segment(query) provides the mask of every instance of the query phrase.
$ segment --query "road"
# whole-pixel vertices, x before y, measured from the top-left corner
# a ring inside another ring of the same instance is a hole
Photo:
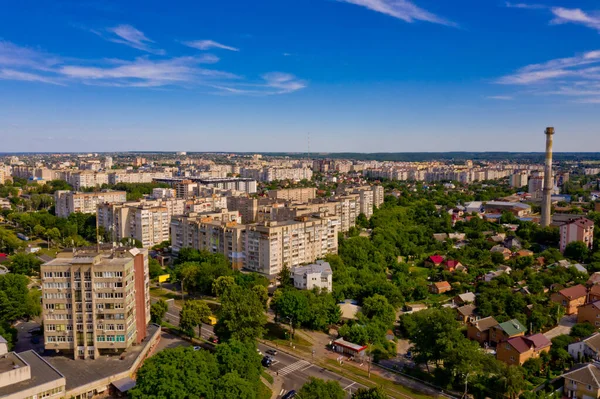
[[[278,350],[273,363],[269,369],[274,374],[282,378],[283,384],[277,397],[281,397],[291,390],[298,390],[308,381],[311,376],[325,380],[332,380],[337,381],[348,394],[348,398],[353,393],[360,388],[367,388],[364,386],[307,361],[282,352]],[[169,309],[165,316],[165,320],[174,325],[179,325],[179,313],[181,308],[175,305],[172,301],[168,301]],[[199,332],[203,338],[207,339],[214,335],[213,327],[209,325],[203,324],[200,331],[196,331],[197,335]],[[262,344],[258,344],[259,350],[264,354],[267,350],[276,348]],[[157,298],[151,297],[152,303],[157,302]]]

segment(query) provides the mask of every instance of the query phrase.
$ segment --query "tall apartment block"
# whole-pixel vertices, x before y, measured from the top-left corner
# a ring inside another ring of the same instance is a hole
[[[99,187],[103,185],[109,183],[108,176],[105,172],[84,171],[80,172],[69,173],[67,177],[67,182],[72,185],[75,190],[80,190],[81,188],[92,187]]]
[[[103,203],[122,203],[126,201],[126,191],[116,191],[104,190],[100,192],[93,193],[73,192],[74,191],[59,190],[54,193],[55,202],[56,216],[66,218],[71,214],[77,212],[91,214],[95,214],[97,209],[97,205]]]
[[[513,174],[510,179],[511,187],[516,188],[520,188],[528,185],[528,173],[526,172],[518,172],[514,174]]]
[[[360,213],[363,213],[369,219],[373,214],[373,207],[378,207],[382,205],[384,201],[384,188],[378,184],[374,186],[348,187],[342,188],[342,192],[346,194],[358,194],[360,202]]]
[[[57,258],[41,265],[42,289],[42,309],[45,349],[70,353],[76,359],[89,359],[108,354],[118,354],[135,344],[139,344],[146,336],[146,326],[150,319],[150,309],[148,255],[147,251],[133,248],[103,246],[99,251],[95,248],[75,249],[71,252],[58,253]]]
[[[288,201],[305,203],[310,201],[316,198],[316,188],[312,187],[307,188],[284,189],[276,190],[270,190],[267,194],[269,198],[274,199],[286,200]]]
[[[258,199],[245,196],[226,196],[227,205],[227,209],[239,211],[243,224],[253,223],[258,221],[258,215],[259,201]]]
[[[235,268],[243,268],[261,273],[271,278],[279,273],[284,264],[290,268],[303,264],[311,263],[329,254],[336,254],[338,250],[337,235],[339,231],[339,217],[316,218],[304,216],[293,220],[278,222],[265,222],[256,224],[240,225],[236,223],[189,217],[174,217],[171,223],[172,247],[175,253],[186,247],[223,254],[229,258]]]

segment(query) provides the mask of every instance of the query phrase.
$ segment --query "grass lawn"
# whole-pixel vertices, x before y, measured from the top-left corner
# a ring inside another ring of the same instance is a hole
[[[429,272],[430,269],[424,267],[412,266],[410,267],[409,268],[409,272],[413,273],[417,276],[427,276]]]
[[[274,379],[270,374],[263,370],[261,373],[262,377],[271,384],[273,384],[274,380]]]
[[[391,397],[399,399],[413,398],[416,399],[430,399],[434,397],[428,395],[396,383],[393,381],[380,377],[373,373],[371,373],[371,377],[369,379],[367,369],[356,367],[347,362],[340,368],[339,364],[334,360],[330,359],[326,359],[325,364],[337,373],[348,378],[367,386],[382,386]]]
[[[261,381],[259,381],[257,399],[270,399],[272,395],[272,391]]]
[[[266,334],[264,335],[264,339],[268,340],[280,346],[289,347],[290,345],[290,341],[287,328],[285,328],[280,324],[271,323],[269,322],[266,326]],[[299,334],[295,334],[295,337],[291,340],[292,344],[296,349],[304,352],[311,353],[312,351],[312,344],[298,335]]]
[[[173,293],[165,290],[159,287],[150,287],[150,291],[151,295],[162,298],[163,299],[180,299],[182,298],[178,295]]]

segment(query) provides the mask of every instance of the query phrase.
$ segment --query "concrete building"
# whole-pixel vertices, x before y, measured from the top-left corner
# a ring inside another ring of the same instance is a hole
[[[520,188],[528,185],[528,176],[527,172],[517,172],[511,176],[511,187],[516,188]]]
[[[72,185],[77,192],[83,188],[92,187],[99,187],[103,185],[109,183],[108,175],[104,172],[86,171],[79,172],[72,172],[68,174],[67,178],[67,182]]]
[[[359,213],[363,213],[369,219],[373,214],[373,206],[378,208],[384,203],[384,190],[382,186],[374,185],[376,186],[347,187],[342,188],[342,192],[347,195],[350,194],[359,194],[360,209]]]
[[[70,353],[76,359],[96,358],[101,355],[120,353],[135,344],[139,344],[146,336],[146,327],[150,319],[150,309],[148,255],[146,250],[123,248],[108,247],[83,249],[59,253],[56,258],[42,265],[40,273],[42,278],[42,311],[45,349]]]
[[[191,248],[199,250],[206,250],[212,253],[220,253],[226,256],[232,264],[233,269],[241,269],[244,265],[244,256],[243,233],[245,226],[238,223],[240,217],[237,211],[226,211],[220,214],[191,214],[187,216],[181,216],[172,218],[170,226],[171,234],[172,249],[176,253],[183,248]]]
[[[238,211],[244,224],[254,223],[258,221],[258,217],[259,199],[253,198],[246,196],[226,196],[227,205],[227,209],[230,210]]]
[[[168,188],[153,188],[152,195],[153,198],[157,199],[176,198],[176,192],[174,189]]]
[[[317,288],[323,291],[332,292],[332,279],[333,273],[330,264],[322,260],[317,260],[316,263],[304,266],[298,266],[294,268],[293,273],[294,286],[299,289],[306,290],[310,290]]]
[[[594,227],[594,222],[584,217],[582,217],[568,222],[560,226],[560,251],[564,252],[568,244],[575,241],[583,241],[589,249],[593,249]]]
[[[5,399],[16,399],[61,398],[65,397],[65,393],[66,379],[62,374],[34,351],[31,350],[19,353],[12,352],[8,352],[7,341],[2,337],[0,337],[0,398]]]
[[[306,203],[316,198],[316,188],[312,187],[307,188],[284,189],[276,190],[270,190],[267,194],[269,198],[277,200],[284,200],[288,201]]]
[[[338,250],[337,235],[339,231],[339,221],[338,217],[314,218],[303,217],[298,220],[281,222],[267,222],[260,224],[247,225],[243,232],[245,257],[244,262],[244,267],[249,270],[258,272],[269,277],[275,277],[281,270],[284,264],[291,269],[302,264],[313,262],[324,257],[328,254],[336,254]]]
[[[78,213],[95,214],[97,209],[97,205],[103,203],[122,203],[126,201],[126,191],[118,191],[104,190],[100,192],[91,193],[77,192],[63,190],[55,191],[54,197],[55,201],[56,216],[66,218],[72,213]]]
[[[596,363],[588,363],[562,375],[564,381],[562,397],[569,398],[576,398],[595,399],[600,398],[600,364]]]

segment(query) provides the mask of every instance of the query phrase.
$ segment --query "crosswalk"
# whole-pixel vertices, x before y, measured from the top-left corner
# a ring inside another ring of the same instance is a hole
[[[278,375],[280,376],[284,376],[298,370],[313,366],[309,362],[302,360],[300,360],[287,366],[278,371]]]

